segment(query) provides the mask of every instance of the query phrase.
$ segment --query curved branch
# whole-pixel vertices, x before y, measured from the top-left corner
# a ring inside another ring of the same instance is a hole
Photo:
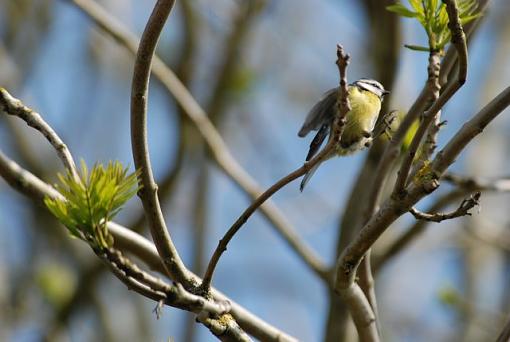
[[[152,60],[160,34],[174,4],[176,0],[158,0],[149,19],[141,38],[134,66],[131,96],[131,139],[135,168],[140,171],[139,181],[141,188],[138,193],[143,205],[149,225],[152,237],[169,275],[176,281],[188,286],[190,282],[190,276],[179,255],[168,232],[159,202],[156,185],[152,172],[147,139],[147,111],[148,89]]]
[[[236,185],[253,200],[260,196],[264,190],[256,182],[243,168],[232,155],[219,133],[209,119],[204,111],[172,71],[156,55],[153,60],[152,72],[161,82],[166,89],[174,96],[176,101],[196,127],[198,131],[204,139],[215,162]],[[262,213],[301,259],[311,270],[320,275],[325,267],[324,263],[311,248],[306,245],[299,237],[289,221],[272,201],[268,200],[261,208]],[[89,0],[67,0],[74,4],[86,14],[99,27],[132,53],[136,53],[138,46],[138,38],[130,32],[94,2]]]

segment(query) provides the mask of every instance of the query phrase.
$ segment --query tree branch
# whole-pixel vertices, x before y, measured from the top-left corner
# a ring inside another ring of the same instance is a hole
[[[480,192],[476,192],[468,198],[464,199],[456,210],[452,212],[448,213],[428,213],[422,212],[413,207],[408,211],[418,220],[423,220],[433,222],[440,222],[445,220],[457,218],[463,216],[471,216],[470,210],[474,207],[479,205],[479,201],[481,194]]]
[[[55,149],[64,166],[71,174],[75,180],[80,180],[79,176],[77,172],[76,165],[70,152],[67,146],[53,129],[45,121],[40,114],[25,106],[20,100],[15,98],[8,93],[6,89],[0,87],[0,110],[9,115],[16,116],[25,121],[28,126],[32,127],[41,133]]]
[[[390,224],[407,211],[422,198],[436,189],[439,185],[438,179],[472,138],[477,134],[506,107],[506,103],[501,99],[501,95],[494,100],[497,105],[491,106],[492,110],[485,114],[477,114],[471,121],[479,122],[478,131],[472,129],[465,129],[466,124],[429,165],[432,171],[424,170],[423,175],[416,183],[411,183],[408,191],[404,192],[404,188],[407,182],[407,175],[396,182],[393,196],[385,202],[381,209],[370,219],[353,241],[344,251],[338,260],[335,284],[335,289],[342,297],[352,290],[352,286],[355,282],[355,277],[357,270],[364,255]],[[452,32],[452,43],[459,48],[460,69],[457,81],[447,88],[426,114],[424,122],[421,127],[430,123],[437,112],[465,81],[465,77],[467,73],[467,54],[464,36],[459,21],[454,1],[447,1],[447,11],[450,20],[449,27]],[[425,131],[422,127],[421,138],[417,132],[413,143],[417,149],[417,140],[422,138]],[[358,309],[354,306],[350,305],[351,312]]]
[[[158,0],[148,21],[141,38],[134,66],[131,96],[131,139],[135,168],[140,171],[139,181],[141,188],[138,193],[143,205],[153,239],[169,275],[176,281],[183,283],[186,287],[190,286],[190,276],[179,255],[168,232],[157,194],[157,187],[153,176],[147,139],[147,111],[148,89],[152,60],[160,34],[174,4],[175,0]]]
[[[350,108],[349,101],[347,97],[348,93],[346,75],[346,68],[349,62],[349,55],[345,54],[341,46],[337,44],[337,64],[340,75],[340,83],[338,101],[338,114],[334,122],[332,130],[332,137],[328,142],[324,149],[298,169],[292,172],[278,181],[257,198],[240,216],[229,229],[219,243],[209,263],[201,286],[203,290],[208,291],[211,285],[212,277],[215,269],[220,257],[226,249],[229,242],[254,212],[269,198],[283,187],[292,181],[302,176],[329,155],[339,142],[345,123],[345,117]],[[322,271],[320,276],[326,280],[328,276],[328,272]]]
[[[215,162],[236,185],[253,200],[260,196],[263,190],[247,172],[241,166],[232,155],[219,133],[209,119],[204,111],[172,71],[156,55],[153,59],[153,65],[151,71],[161,82],[166,89],[174,96],[176,101],[182,108],[204,139],[211,152]],[[318,257],[316,253],[301,240],[288,220],[274,203],[269,200],[260,207],[262,213],[281,236],[311,270],[318,275],[323,274],[326,267],[323,261]],[[132,53],[136,53],[138,46],[138,38],[130,32],[98,5],[94,2],[89,0],[68,0],[84,12],[97,26]]]

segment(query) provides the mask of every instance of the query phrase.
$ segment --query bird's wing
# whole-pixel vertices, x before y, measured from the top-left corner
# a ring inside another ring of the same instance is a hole
[[[317,130],[321,128],[323,124],[329,124],[333,120],[335,111],[334,108],[337,98],[338,88],[333,88],[325,93],[318,103],[315,104],[309,112],[301,128],[298,133],[298,137],[305,137],[309,132],[313,130]]]
[[[306,157],[306,161],[309,161],[318,151],[325,139],[328,135],[330,130],[330,125],[328,124],[323,124],[314,138],[310,144],[309,151]]]
[[[301,182],[300,187],[300,191],[303,192],[304,188],[309,181],[310,179],[319,167],[321,163],[322,162],[319,162],[308,171],[304,176]]]

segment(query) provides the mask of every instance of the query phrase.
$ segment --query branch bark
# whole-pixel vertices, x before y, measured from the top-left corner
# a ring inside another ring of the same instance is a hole
[[[41,115],[23,104],[20,100],[15,98],[10,94],[4,88],[0,88],[0,110],[9,115],[16,116],[25,121],[28,126],[32,127],[41,133],[53,147],[56,151],[65,168],[69,171],[75,180],[79,180],[79,178],[74,160],[67,146],[52,128],[52,127],[45,122]]]
[[[409,212],[418,220],[423,220],[437,223],[446,220],[456,218],[463,216],[471,216],[470,210],[475,206],[479,205],[479,201],[481,194],[480,192],[476,192],[468,198],[463,200],[459,206],[455,211],[448,213],[444,213],[432,212],[428,213],[422,212],[412,207]]]
[[[147,139],[147,112],[148,90],[152,60],[160,34],[174,4],[175,0],[158,0],[149,19],[141,38],[134,66],[131,96],[131,139],[135,169],[140,170],[139,183],[141,187],[138,193],[143,205],[153,239],[169,275],[176,281],[182,283],[188,288],[191,284],[191,279],[168,232],[159,201],[156,184],[153,176]]]

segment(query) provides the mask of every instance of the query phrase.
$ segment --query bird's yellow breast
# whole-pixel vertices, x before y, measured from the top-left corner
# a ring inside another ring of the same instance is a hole
[[[362,139],[365,133],[371,133],[374,128],[375,124],[381,108],[381,101],[378,96],[368,91],[362,90],[355,86],[350,86],[348,98],[349,98],[351,109],[347,114],[346,119],[346,126],[342,138],[342,145],[350,145]]]

